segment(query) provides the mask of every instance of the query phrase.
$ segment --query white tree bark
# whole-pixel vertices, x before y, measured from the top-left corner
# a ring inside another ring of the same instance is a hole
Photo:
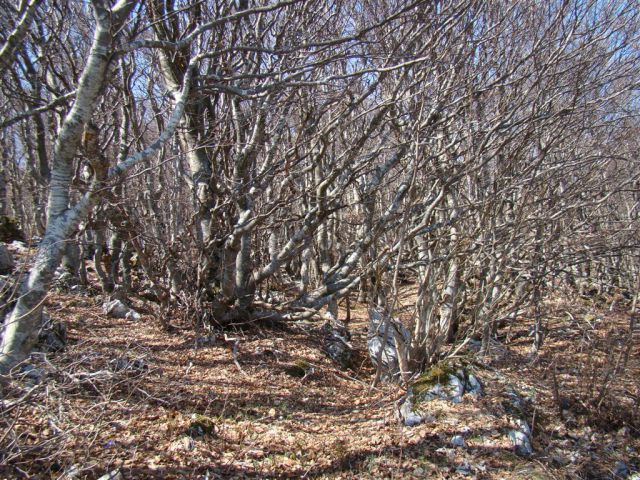
[[[55,271],[61,260],[66,240],[87,215],[103,182],[95,182],[90,189],[73,207],[69,207],[69,193],[73,173],[72,168],[73,158],[80,143],[84,127],[91,117],[106,78],[112,50],[112,31],[118,30],[133,8],[134,2],[119,1],[111,10],[100,0],[94,0],[92,3],[96,24],[88,60],[80,79],[74,104],[60,128],[55,146],[48,206],[48,220],[46,232],[39,246],[33,267],[22,289],[22,294],[2,327],[2,338],[0,344],[0,374],[4,374],[28,355],[36,341],[42,307]],[[183,113],[193,68],[197,60],[197,56],[190,65],[184,80],[182,91],[177,95],[176,106],[164,132],[147,148],[131,156],[108,171],[107,180],[114,179],[137,163],[157,152],[167,139],[173,135]]]

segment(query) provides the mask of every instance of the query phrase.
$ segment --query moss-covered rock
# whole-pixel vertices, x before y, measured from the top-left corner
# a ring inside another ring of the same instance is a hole
[[[438,384],[443,384],[449,381],[449,376],[456,374],[456,368],[453,363],[445,360],[437,363],[431,367],[417,378],[411,385],[416,396],[418,396],[430,390]]]
[[[461,359],[449,359],[438,363],[429,368],[412,383],[399,409],[399,414],[404,425],[411,426],[424,422],[433,417],[428,411],[426,404],[432,400],[439,399],[457,403],[462,402],[463,396],[467,393],[478,395],[482,393],[481,383],[471,372],[471,368]]]
[[[285,368],[285,372],[290,376],[298,378],[302,378],[312,373],[313,369],[312,365],[307,361],[303,359],[297,359]]]
[[[215,421],[211,418],[207,416],[200,414],[194,413],[191,417],[191,421],[186,431],[187,435],[192,438],[201,437],[207,435],[215,435]]]

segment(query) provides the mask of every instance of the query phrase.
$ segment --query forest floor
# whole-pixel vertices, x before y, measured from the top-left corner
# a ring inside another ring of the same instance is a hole
[[[524,321],[500,333],[489,357],[475,359],[485,395],[455,404],[437,400],[428,405],[435,420],[415,427],[402,427],[397,418],[397,402],[405,392],[400,386],[384,385],[369,389],[374,372],[366,355],[366,309],[359,304],[352,308],[350,325],[357,354],[353,370],[342,370],[323,353],[320,324],[309,323],[263,326],[206,337],[204,332],[184,327],[169,333],[149,314],[139,320],[107,318],[102,312],[100,297],[60,292],[48,296],[46,307],[52,318],[66,322],[69,342],[63,353],[33,355],[30,362],[39,374],[27,370],[6,388],[0,411],[0,478],[98,478],[111,471],[115,478],[379,478],[593,479],[622,478],[640,468],[640,326],[636,325],[625,372],[613,371],[629,340],[629,317],[621,308],[577,297],[547,301],[544,313],[549,329],[546,343],[535,361],[529,356],[531,322]],[[534,452],[530,457],[517,456],[507,437],[509,426],[503,403],[513,389],[527,400]],[[461,434],[466,444],[455,449],[450,440]],[[136,306],[142,313],[151,311],[138,299]]]

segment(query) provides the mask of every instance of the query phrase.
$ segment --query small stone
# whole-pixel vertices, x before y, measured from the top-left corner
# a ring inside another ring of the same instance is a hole
[[[529,438],[527,434],[521,431],[517,430],[511,430],[508,435],[509,439],[515,448],[516,452],[520,455],[526,456],[531,455],[533,451]]]
[[[137,359],[131,360],[126,357],[120,357],[110,361],[109,365],[111,370],[115,372],[130,371],[140,373],[148,369],[148,367],[143,359]]]
[[[31,364],[24,364],[20,369],[19,374],[25,379],[27,379],[35,383],[39,383],[43,380],[46,375],[46,371],[44,369],[38,368]]]
[[[452,437],[451,442],[452,446],[457,447],[464,447],[465,445],[465,441],[462,435],[454,435],[456,436]]]
[[[552,462],[558,466],[565,466],[569,464],[570,460],[563,456],[559,454],[556,454],[551,457]]]
[[[81,469],[79,465],[75,464],[69,467],[64,473],[63,478],[67,478],[70,479],[75,478],[81,473]]]
[[[451,459],[455,458],[456,454],[456,453],[455,449],[451,448],[443,447],[441,447],[437,449],[436,448],[435,452],[445,456],[449,459]]]
[[[472,471],[470,464],[468,462],[464,462],[456,468],[456,473],[458,473],[462,475],[471,475]]]
[[[129,320],[139,321],[141,318],[141,314],[136,311],[132,309],[131,309],[126,313],[125,318]]]
[[[216,340],[215,336],[200,336],[195,339],[195,343],[196,347],[206,347],[215,345],[216,341]]]
[[[119,357],[121,358],[114,359],[109,362],[110,369],[115,372],[123,371],[124,370],[128,368],[130,362],[129,359],[124,357]]]
[[[482,395],[483,391],[482,386],[479,380],[473,374],[469,374],[467,379],[466,386],[466,392],[474,395],[478,396]]]
[[[419,477],[425,474],[425,470],[423,468],[419,467],[418,467],[413,470],[413,475]]]
[[[630,475],[630,471],[627,465],[622,461],[618,461],[616,464],[616,468],[614,474],[617,476],[624,478],[628,477]]]
[[[148,370],[148,367],[143,359],[134,359],[132,363],[131,361],[130,368],[132,369],[140,372],[146,370]]]
[[[140,296],[145,299],[153,302],[157,302],[159,300],[157,295],[153,289],[147,288],[140,293]]]
[[[405,426],[412,427],[434,419],[431,415],[415,411],[414,396],[412,389],[411,388],[400,406],[398,412],[401,420]]]
[[[124,480],[124,478],[120,470],[114,470],[100,477],[99,478],[98,480]]]
[[[115,300],[108,302],[103,305],[103,312],[107,315],[116,318],[125,318],[130,311],[129,307],[126,306],[122,301],[118,300]]]
[[[173,442],[169,448],[170,451],[192,451],[195,447],[195,443],[193,439],[189,436],[182,436],[177,440]]]

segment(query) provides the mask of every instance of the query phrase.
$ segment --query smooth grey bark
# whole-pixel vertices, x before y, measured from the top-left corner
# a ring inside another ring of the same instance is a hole
[[[310,275],[312,255],[311,239],[309,238],[305,240],[301,256],[300,278],[298,290],[301,295],[306,293],[310,283]],[[277,257],[272,257],[271,259],[272,263]]]
[[[90,188],[73,207],[69,206],[73,159],[80,143],[85,126],[90,119],[106,79],[112,51],[112,32],[117,31],[129,15],[134,6],[135,2],[119,1],[113,9],[101,0],[93,0],[92,5],[96,24],[88,60],[80,78],[74,104],[62,123],[55,144],[48,204],[48,219],[46,232],[39,246],[32,269],[22,289],[22,294],[3,326],[0,347],[0,374],[5,374],[28,355],[36,340],[42,306],[54,273],[60,262],[66,240],[86,216],[103,186],[103,182],[93,182]],[[131,156],[108,170],[106,177],[107,181],[118,177],[134,165],[153,154],[173,135],[184,111],[185,101],[189,93],[192,68],[188,68],[175,108],[167,124],[165,131],[145,149]]]
[[[316,234],[316,241],[318,257],[317,259],[318,269],[322,276],[326,275],[329,271],[331,266],[330,251],[329,226],[327,221],[320,224],[317,229]],[[323,174],[324,168],[322,156],[320,154],[314,169],[314,183],[316,186],[315,201],[321,210],[326,208],[326,192],[328,185],[323,182]]]
[[[197,203],[197,220],[199,227],[197,231],[201,245],[207,246],[211,240],[212,230],[211,210],[214,204],[214,200],[210,185],[212,171],[211,162],[206,153],[205,149],[200,143],[200,138],[203,128],[197,110],[197,105],[191,104],[187,106],[178,137],[186,157],[189,168],[191,187]],[[175,91],[179,89],[184,79],[190,58],[190,45],[186,44],[175,52],[170,52],[164,49],[159,52],[160,67],[163,79],[168,88]],[[156,0],[149,3],[154,21],[154,28],[157,39],[162,42],[173,42],[177,40],[171,36],[176,34],[175,30],[170,34],[171,28],[165,22],[172,22],[171,16],[176,15],[171,6],[167,6]],[[205,265],[201,268],[206,272],[209,265]]]
[[[88,60],[80,78],[76,100],[63,122],[55,145],[48,203],[48,218],[46,231],[37,253],[34,265],[24,287],[24,291],[10,315],[3,326],[0,347],[0,373],[5,373],[13,366],[24,358],[35,344],[42,306],[50,283],[63,254],[65,242],[77,224],[79,214],[87,214],[89,205],[79,211],[69,209],[69,189],[73,174],[72,168],[74,155],[78,148],[85,125],[90,118],[107,75],[112,39],[111,31],[115,21],[119,27],[118,17],[123,21],[131,8],[120,5],[121,11],[112,12],[101,2],[96,1],[92,3],[96,24]]]

